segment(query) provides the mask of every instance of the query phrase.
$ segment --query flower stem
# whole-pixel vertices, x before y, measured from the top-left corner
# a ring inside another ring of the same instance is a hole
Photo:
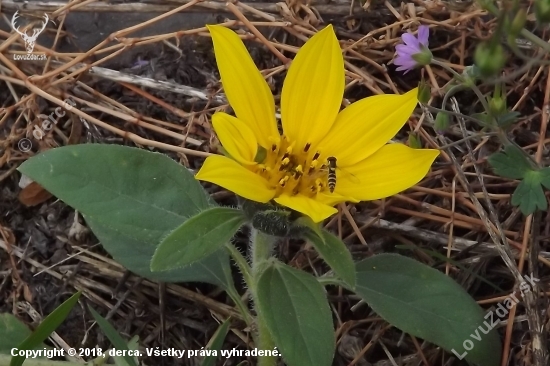
[[[276,239],[275,237],[265,234],[255,229],[252,229],[250,242],[251,248],[250,247],[252,269],[251,273],[253,285],[250,288],[254,302],[257,302],[257,283],[262,272],[262,268],[266,261],[270,258]],[[257,318],[256,317],[257,332],[256,336],[257,342],[256,347],[260,350],[273,350],[275,345],[263,318],[256,304]],[[258,366],[275,366],[278,358],[273,356],[269,357],[265,356],[263,357],[258,357]]]
[[[252,276],[256,282],[260,273],[261,266],[266,260],[270,258],[275,240],[276,238],[261,232],[255,229],[252,229],[251,236],[251,254],[252,272]]]

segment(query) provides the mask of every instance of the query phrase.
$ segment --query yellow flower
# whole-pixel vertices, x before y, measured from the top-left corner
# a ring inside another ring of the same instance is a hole
[[[305,43],[292,62],[283,85],[281,97],[281,114],[282,136],[279,131],[275,117],[274,98],[266,81],[257,68],[239,37],[231,30],[221,26],[208,26],[213,41],[215,54],[224,91],[236,117],[220,112],[214,114],[212,120],[213,126],[224,149],[230,157],[216,155],[208,157],[197,175],[197,179],[214,183],[250,200],[265,203],[271,200],[304,214],[319,222],[337,212],[333,206],[344,201],[356,202],[387,197],[413,186],[425,176],[439,151],[427,149],[413,149],[401,144],[386,144],[401,128],[410,116],[417,103],[417,88],[403,95],[378,95],[357,101],[340,112],[340,108],[345,86],[344,63],[340,46],[331,25],[324,28]],[[328,184],[330,168],[327,158],[336,158],[336,183],[333,187]]]

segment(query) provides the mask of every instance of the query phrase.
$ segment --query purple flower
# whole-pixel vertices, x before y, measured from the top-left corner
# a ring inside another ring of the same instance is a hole
[[[428,47],[429,27],[423,25],[418,27],[418,35],[417,37],[410,33],[403,34],[401,38],[404,43],[396,46],[396,56],[394,62],[394,64],[398,66],[397,71],[401,71],[405,70],[405,74],[419,65],[428,65],[431,61],[432,55]]]

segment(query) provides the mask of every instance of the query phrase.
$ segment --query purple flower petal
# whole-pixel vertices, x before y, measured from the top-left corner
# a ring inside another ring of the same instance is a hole
[[[401,36],[401,38],[404,43],[395,46],[396,56],[393,63],[398,66],[397,71],[405,71],[405,74],[417,66],[429,63],[428,57],[431,61],[431,54],[428,49],[429,27],[424,25],[418,27],[418,35],[416,36],[411,33],[406,33]],[[414,56],[419,54],[423,57],[417,61]]]
[[[420,25],[418,29],[418,40],[420,44],[426,47],[428,47],[429,37],[429,27],[424,25]]]
[[[413,69],[405,66],[400,66],[395,70],[398,71],[404,71],[404,74],[406,74]]]
[[[414,48],[410,46],[404,45],[396,45],[396,52],[400,55],[412,55],[418,53],[420,50]]]
[[[406,33],[401,36],[401,37],[403,41],[406,45],[420,49],[420,43],[416,37],[412,34],[410,33]]]
[[[416,62],[411,58],[396,58],[393,63],[398,66],[402,66],[408,69],[412,69],[415,68],[416,64]]]

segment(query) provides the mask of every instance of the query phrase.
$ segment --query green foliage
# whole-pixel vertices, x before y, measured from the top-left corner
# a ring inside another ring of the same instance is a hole
[[[422,143],[416,132],[412,131],[409,133],[408,140],[408,146],[415,149],[421,149],[422,147]]]
[[[88,307],[91,313],[98,325],[116,350],[122,350],[129,351],[128,346],[126,342],[111,324],[91,307]],[[137,366],[136,362],[132,356],[127,354],[122,357],[126,363],[130,366]]]
[[[526,23],[527,17],[527,10],[524,8],[519,8],[515,14],[514,17],[511,22],[509,28],[509,36],[516,38],[524,27]]]
[[[541,23],[545,23],[550,22],[550,0],[534,0],[535,14],[538,22]]]
[[[151,271],[160,271],[187,266],[212,254],[221,249],[234,235],[237,231],[246,221],[242,211],[230,208],[215,207],[204,211],[187,220],[172,232],[160,243],[155,252],[151,261]]]
[[[524,215],[528,215],[533,213],[537,210],[547,210],[548,203],[543,190],[543,186],[550,190],[550,167],[540,169],[536,168],[523,151],[519,148],[513,145],[508,145],[503,152],[495,153],[488,158],[489,163],[497,174],[504,177],[512,179],[521,179],[521,181],[513,193],[511,202],[513,206],[518,206]]]
[[[546,168],[536,171],[529,171],[525,174],[524,178],[513,193],[511,203],[516,206],[518,206],[524,215],[528,215],[534,213],[537,209],[545,211],[549,207],[542,186],[543,186],[550,190],[550,168]]]
[[[335,348],[335,341],[331,313],[324,290],[314,277],[300,270],[295,269],[273,259],[261,274],[257,284],[257,304],[259,315],[265,323],[287,365],[292,366],[331,366]]]
[[[479,124],[483,127],[491,127],[492,125],[493,120],[489,114],[485,113],[478,113],[472,114],[472,116],[471,117],[476,119],[479,120]]]
[[[503,113],[496,118],[497,124],[500,128],[506,129],[511,126],[518,121],[519,116],[521,115],[519,112],[515,111],[508,111],[504,113]]]
[[[352,290],[355,286],[356,280],[356,274],[353,260],[351,254],[346,246],[339,238],[328,232],[323,230],[321,232],[322,238],[312,233],[305,234],[306,236],[321,256],[329,265],[339,278],[340,277]]]
[[[527,172],[531,171],[531,165],[527,159],[524,152],[514,145],[508,145],[503,152],[495,153],[488,158],[488,161],[495,173],[503,177],[513,179],[520,179],[524,177]]]
[[[462,355],[466,352],[465,359],[481,366],[498,366],[501,352],[501,343],[495,330],[485,334],[477,328],[481,326],[486,329],[483,311],[465,290],[453,280],[436,270],[409,258],[393,254],[380,254],[357,263],[357,294],[367,302],[375,312],[391,324],[410,334],[424,339],[456,354]],[[469,339],[475,346],[470,350],[465,350],[463,345]]]
[[[431,98],[431,88],[430,84],[423,79],[422,79],[419,84],[418,88],[418,94],[417,98],[419,102],[424,104],[428,103]]]
[[[34,349],[42,344],[42,342],[48,338],[50,334],[58,328],[69,314],[72,309],[76,304],[82,292],[77,292],[72,296],[60,305],[42,321],[38,327],[22,342],[16,347],[20,350],[30,350]],[[13,356],[10,363],[10,366],[21,366],[25,360],[25,356]]]
[[[139,338],[138,336],[134,336],[127,344],[127,349],[134,351],[139,351]],[[113,360],[114,360],[116,366],[132,366],[126,360],[125,356],[113,356]],[[137,363],[138,362],[136,357],[133,357],[133,361]]]
[[[231,323],[231,319],[229,318],[221,324],[216,331],[210,340],[206,348],[206,349],[211,350],[215,350],[220,351],[229,330],[229,327]],[[216,361],[217,357],[213,356],[206,356],[201,363],[201,366],[214,366]]]
[[[324,241],[323,231],[320,224],[313,221],[310,217],[306,216],[301,216],[293,222],[293,227],[296,232],[300,234],[299,237],[307,237],[307,235],[314,235],[320,240]]]
[[[28,329],[26,325],[13,315],[8,313],[0,314],[0,353],[11,355],[11,349],[16,347],[26,339],[32,332]],[[41,343],[35,348],[42,348],[45,346]]]
[[[436,131],[440,133],[446,131],[449,127],[451,123],[450,117],[448,113],[443,112],[439,112],[436,116],[434,123],[434,127]]]
[[[28,160],[19,167],[20,171],[34,180],[69,205],[81,212],[92,230],[112,257],[130,270],[146,278],[167,282],[202,281],[225,287],[233,286],[230,271],[228,254],[223,250],[189,267],[154,273],[150,271],[150,262],[158,243],[188,218],[213,206],[206,193],[188,170],[164,155],[134,148],[114,145],[85,144],[62,147],[46,151]]]

